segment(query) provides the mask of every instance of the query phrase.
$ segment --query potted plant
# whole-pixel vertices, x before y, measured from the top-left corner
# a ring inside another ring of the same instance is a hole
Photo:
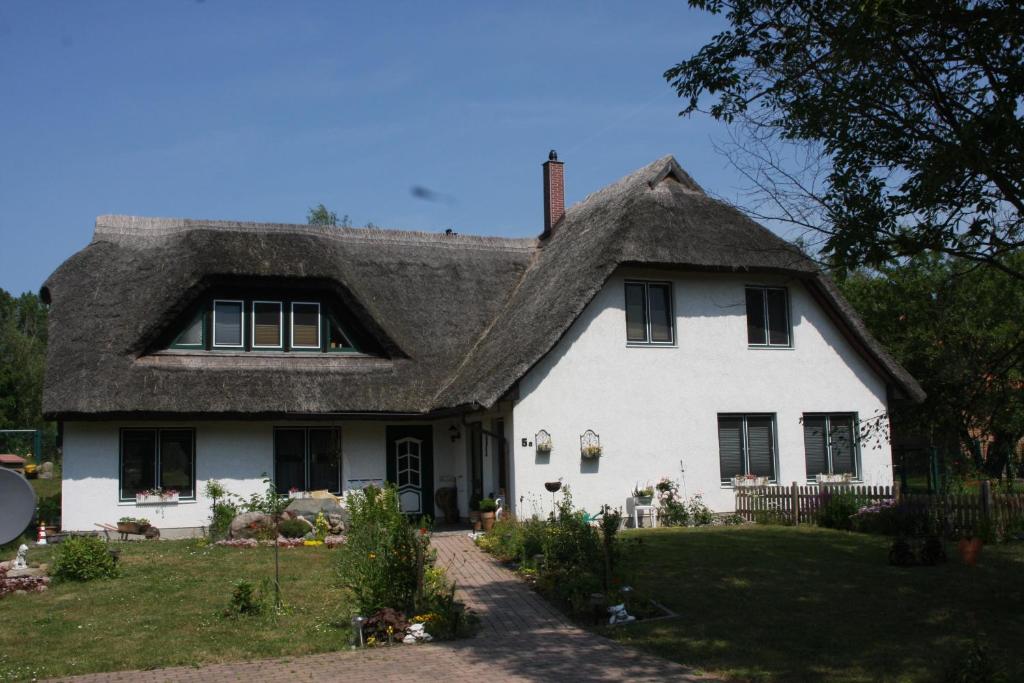
[[[852,476],[850,473],[834,474],[822,474],[820,473],[816,475],[816,484],[848,484],[852,482]]]
[[[157,486],[156,488],[140,491],[136,495],[136,500],[137,504],[153,504],[176,503],[179,501],[179,491],[172,489],[165,489]]]
[[[599,458],[602,454],[602,447],[598,444],[593,444],[582,447],[581,451],[584,458],[589,459],[594,459]]]
[[[976,566],[979,557],[984,544],[982,538],[978,536],[968,534],[959,539],[958,550],[962,560],[967,566]]]
[[[733,477],[732,482],[734,488],[767,486],[770,482],[768,476],[761,476],[750,474],[743,475],[737,475]]]
[[[652,504],[654,493],[654,487],[648,483],[645,487],[640,487],[638,483],[634,488],[632,495],[635,506],[636,505],[648,506]]]
[[[131,534],[143,534],[150,528],[150,523],[148,519],[144,518],[136,518],[127,516],[119,519],[117,524],[117,528],[120,533]]]
[[[481,498],[479,494],[473,494],[470,499],[469,504],[469,520],[473,527],[474,531],[479,531],[481,527],[481,523],[480,508]]]
[[[482,528],[485,532],[491,530],[494,524],[496,511],[498,506],[495,500],[490,498],[485,498],[480,501],[479,506],[480,521]]]

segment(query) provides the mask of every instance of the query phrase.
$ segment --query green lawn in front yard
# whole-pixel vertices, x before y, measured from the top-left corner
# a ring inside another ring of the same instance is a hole
[[[280,549],[282,590],[286,610],[282,614],[264,617],[222,618],[236,581],[244,578],[258,585],[261,579],[274,576],[273,548],[245,549],[203,546],[193,541],[145,541],[110,545],[121,548],[121,578],[89,582],[52,584],[46,593],[5,596],[0,602],[0,681],[39,678],[95,672],[196,664],[323,652],[347,648],[350,629],[346,608],[333,576],[333,552],[323,547]],[[29,561],[50,561],[52,546],[31,550]]]
[[[887,565],[888,538],[814,528],[744,526],[641,530],[622,533],[625,539],[643,539],[638,550],[630,550],[627,573],[639,593],[660,601],[681,615],[676,619],[601,629],[616,640],[715,674],[760,681],[939,681],[950,659],[962,655],[976,632],[983,632],[991,655],[1011,680],[1024,680],[1024,581],[1024,543],[986,547],[977,568],[961,565],[954,546],[948,545],[949,563],[934,567],[897,568]]]

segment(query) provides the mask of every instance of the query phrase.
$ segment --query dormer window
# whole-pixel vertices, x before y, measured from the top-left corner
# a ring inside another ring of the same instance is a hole
[[[244,302],[235,300],[214,300],[213,305],[213,347],[218,348],[234,348],[239,349],[244,348]]]
[[[283,307],[281,302],[265,301],[252,301],[252,326],[253,334],[252,347],[258,349],[282,349],[284,344],[283,333]]]
[[[317,350],[321,349],[320,332],[320,303],[304,302],[293,302],[291,306],[291,330],[292,336],[291,345],[294,350]]]
[[[241,352],[304,352],[363,353],[362,347],[376,348],[374,342],[356,329],[344,310],[308,296],[261,296],[249,298],[242,293],[228,290],[226,296],[207,299],[169,345],[170,349],[186,351]]]

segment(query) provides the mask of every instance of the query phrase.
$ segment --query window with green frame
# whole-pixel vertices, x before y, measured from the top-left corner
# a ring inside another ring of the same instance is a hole
[[[307,298],[299,300],[261,296],[252,298],[240,297],[208,299],[168,345],[170,349],[190,351],[279,352],[321,352],[361,354],[365,353],[348,327],[337,314],[321,301]]]

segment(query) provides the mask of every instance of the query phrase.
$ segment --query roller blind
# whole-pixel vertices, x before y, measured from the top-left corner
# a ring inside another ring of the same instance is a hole
[[[627,341],[635,341],[642,342],[647,341],[647,317],[644,285],[640,283],[627,283],[625,291],[627,332]]]
[[[268,347],[279,348],[281,344],[281,304],[276,302],[253,302],[253,345],[259,347]]]
[[[292,308],[292,346],[298,348],[319,348],[320,344],[319,325],[319,305],[315,303],[293,303]]]
[[[724,416],[719,416],[718,421],[720,460],[720,475],[723,482],[730,481],[734,476],[744,474],[743,441],[743,424],[742,417]]]
[[[820,474],[828,474],[827,441],[826,436],[826,418],[822,416],[804,416],[804,442],[807,478],[811,479]]]
[[[668,284],[649,284],[648,288],[651,325],[651,341],[655,342],[672,343],[672,315],[671,296]]]
[[[239,347],[243,346],[243,304],[239,301],[215,301],[214,306],[214,345]]]
[[[749,473],[758,476],[766,476],[774,480],[774,452],[773,419],[768,416],[749,416],[747,420],[747,448],[749,467]]]
[[[855,466],[855,451],[853,417],[846,415],[829,416],[830,429],[829,439],[831,448],[832,464],[832,474],[847,474],[856,475]]]
[[[746,306],[747,324],[748,344],[755,345],[763,345],[767,343],[767,330],[765,316],[764,290],[760,288],[746,288]]]

